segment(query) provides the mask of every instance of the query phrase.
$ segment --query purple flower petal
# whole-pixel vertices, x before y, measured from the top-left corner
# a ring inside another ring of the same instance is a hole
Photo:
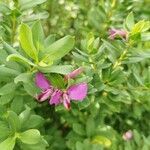
[[[54,104],[57,105],[61,103],[62,103],[62,96],[63,92],[60,90],[56,89],[52,95],[51,96],[50,102],[49,100],[50,105]]]
[[[47,90],[41,93],[36,97],[38,101],[39,100],[41,102],[42,102],[48,99],[51,95],[53,91],[53,89],[47,89]]]
[[[42,73],[38,72],[40,73],[37,73],[35,78],[35,82],[37,86],[38,87],[42,89],[43,90],[48,90],[46,89],[50,88],[50,83],[49,82]]]
[[[83,72],[83,68],[81,67],[77,69],[66,75],[65,74],[65,79],[73,78],[72,79],[74,78]]]
[[[130,140],[133,138],[133,132],[130,130],[128,130],[128,131],[124,133],[122,137],[125,141]]]
[[[74,100],[80,100],[81,101],[86,97],[88,88],[87,83],[81,83],[79,84],[70,86],[68,90],[67,91],[70,98]]]
[[[63,95],[63,101],[64,107],[68,110],[70,110],[71,106],[70,104],[70,100],[69,96],[65,93]]]
[[[109,39],[114,40],[114,38],[118,37],[118,36],[126,39],[127,37],[127,32],[125,30],[119,29],[110,29],[109,32],[109,36],[110,34]]]

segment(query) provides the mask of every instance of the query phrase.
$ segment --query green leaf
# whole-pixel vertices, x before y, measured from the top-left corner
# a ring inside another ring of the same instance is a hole
[[[15,76],[19,75],[20,72],[16,70],[3,66],[0,66],[0,75],[7,76]]]
[[[4,49],[9,53],[7,54],[19,54],[19,52],[17,51],[7,43],[4,41],[3,40],[3,45]]]
[[[38,150],[38,149],[42,150],[46,150],[46,147],[48,147],[48,144],[46,140],[42,139],[41,139],[39,143],[35,144],[28,144],[20,143],[19,145],[21,148],[21,150]]]
[[[21,124],[21,125],[25,124],[27,120],[28,120],[30,116],[31,110],[29,107],[26,107],[26,111],[25,109],[24,111],[20,113],[19,117]]]
[[[28,59],[18,54],[12,54],[7,57],[7,61],[11,61],[9,60],[20,62],[18,63],[23,63],[25,65],[35,66],[37,65],[33,63]]]
[[[10,134],[10,130],[7,122],[1,121],[0,122],[0,140],[6,139],[9,135]]]
[[[54,87],[57,87],[62,89],[65,88],[65,83],[64,79],[61,75],[57,74],[50,74],[48,77]]]
[[[39,91],[39,87],[38,89],[37,86],[33,83],[35,82],[27,82],[29,83],[24,83],[23,85],[25,90],[29,95],[33,96],[33,97],[37,95],[38,92],[39,94],[40,89]]]
[[[74,123],[73,125],[73,129],[77,134],[81,135],[85,135],[85,131],[83,125],[82,125],[78,123]]]
[[[71,36],[66,36],[64,37],[50,45],[44,52],[45,52],[45,57],[43,59],[44,62],[50,63],[61,58],[67,54],[73,47],[74,46],[74,42],[75,42],[73,37]]]
[[[16,85],[12,82],[10,83],[8,83],[1,87],[0,90],[0,95],[5,95],[9,93],[14,92],[16,88]]]
[[[141,40],[144,41],[150,41],[150,32],[146,32],[148,33],[141,33]]]
[[[99,136],[99,134],[97,137],[96,135],[92,141],[93,144],[98,144],[102,145],[106,147],[110,147],[112,142],[107,138],[103,136]]]
[[[93,50],[94,41],[95,39],[93,33],[92,32],[88,34],[87,39],[87,49],[90,54]]]
[[[24,127],[25,128],[29,128],[27,129],[32,128],[36,128],[40,126],[44,123],[44,120],[41,116],[37,115],[31,115],[29,119],[27,121]]]
[[[52,65],[54,66],[46,67],[39,67],[39,70],[45,73],[56,73],[60,74],[65,75],[73,71],[73,67],[70,65]]]
[[[19,138],[23,143],[30,144],[35,144],[39,142],[40,142],[41,138],[40,132],[38,130],[34,129],[29,129],[31,130],[28,130],[24,132],[19,134]]]
[[[19,95],[17,97],[16,95],[11,104],[11,110],[17,113],[18,114],[22,111],[23,107],[23,103],[24,105],[23,101],[23,97]]]
[[[45,47],[47,47],[53,43],[54,43],[56,38],[55,39],[56,35],[54,34],[50,34],[44,41]]]
[[[47,1],[45,0],[40,0],[32,1],[34,0],[29,0],[23,1],[25,0],[19,0],[21,8],[21,10],[26,10],[34,7],[45,2]]]
[[[3,105],[7,104],[8,103],[13,99],[14,95],[14,93],[9,93],[11,94],[3,95],[0,97],[0,104]]]
[[[43,29],[41,24],[40,21],[36,21],[32,27],[32,29],[33,41],[35,46],[38,51],[43,49],[44,47],[44,39],[45,37]]]
[[[127,27],[130,31],[132,29],[135,23],[134,21],[134,17],[133,12],[130,12],[125,21]]]
[[[1,1],[0,6],[0,13],[4,14],[8,14],[12,12],[11,11],[8,6],[9,5],[7,5]]]
[[[27,83],[31,80],[32,74],[33,73],[21,73],[21,74],[17,76],[14,80],[15,83],[17,84],[19,82]]]
[[[8,121],[12,132],[14,133],[20,130],[21,126],[19,118],[15,112],[11,111],[10,112],[9,110],[7,119]]]
[[[23,23],[20,25],[19,32],[19,37],[21,45],[26,54],[33,59],[37,61],[38,61],[38,52],[35,47],[33,43],[33,38],[32,40],[33,36],[32,38],[32,32],[29,26]]]
[[[150,22],[148,21],[140,20],[142,21],[140,21],[134,25],[131,31],[131,36],[135,34],[147,31],[150,27]]]
[[[0,150],[13,150],[15,145],[15,137],[10,137],[8,138],[2,142],[0,144]]]
[[[94,133],[95,129],[95,125],[94,120],[92,117],[89,117],[86,123],[86,132],[88,137],[91,137]]]

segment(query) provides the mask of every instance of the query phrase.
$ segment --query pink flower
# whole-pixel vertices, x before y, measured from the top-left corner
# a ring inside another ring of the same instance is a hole
[[[69,87],[65,90],[61,90],[53,87],[51,84],[45,77],[42,73],[37,73],[36,75],[35,82],[37,86],[37,87],[41,88],[42,92],[37,96],[36,95],[36,99],[40,101],[40,102],[44,101],[49,98],[50,99],[49,104],[52,105],[57,105],[63,103],[64,107],[69,110],[70,108],[70,101],[73,100],[77,101],[81,101],[86,97],[88,88],[87,84],[85,83],[76,84]]]
[[[81,101],[86,97],[87,93],[88,87],[86,83],[81,83],[79,84],[73,85],[68,88],[67,90],[63,91],[56,89],[52,95],[50,101],[48,102],[52,105],[53,104],[57,105],[61,103],[63,103],[64,107],[69,110],[70,108],[70,101],[73,100],[77,101]]]
[[[53,91],[53,87],[49,81],[47,80],[43,74],[39,72],[39,73],[36,74],[35,83],[37,86],[37,87],[41,88],[42,92],[40,94],[36,96],[36,99],[40,101],[41,102],[45,101],[47,99],[52,95]]]
[[[113,40],[117,37],[121,37],[122,38],[127,39],[127,32],[125,30],[119,29],[121,30],[117,29],[110,29],[109,32],[109,39]]]
[[[84,69],[81,67],[77,69],[66,75],[65,75],[64,79],[65,77],[66,80],[75,78],[76,76],[82,73]]]
[[[129,130],[123,134],[122,138],[126,141],[131,140],[133,137],[133,132],[130,130]]]

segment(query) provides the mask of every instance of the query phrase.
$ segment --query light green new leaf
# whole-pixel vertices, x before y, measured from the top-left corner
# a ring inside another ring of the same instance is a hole
[[[96,135],[92,141],[93,144],[99,144],[104,146],[105,147],[110,147],[112,143],[107,137],[98,135],[97,137]]]
[[[15,137],[10,137],[8,138],[2,142],[0,144],[0,150],[13,150],[13,149],[15,145]]]
[[[33,59],[37,61],[38,57],[38,52],[35,47],[33,43],[32,32],[30,28],[27,24],[22,23],[20,26],[19,31],[19,37],[21,45],[26,54]]]
[[[31,129],[29,130],[28,130],[24,132],[19,134],[19,138],[23,143],[30,144],[34,144],[38,143],[41,139],[42,138],[39,131],[36,129]]]
[[[45,55],[44,60],[43,58],[44,62],[50,63],[63,57],[64,56],[73,48],[75,40],[74,39],[72,36],[66,36],[64,37],[50,45],[45,51],[46,54]]]
[[[33,41],[35,46],[38,51],[43,49],[44,45],[44,39],[45,35],[44,37],[44,32],[41,24],[40,21],[36,21],[32,27],[32,29]]]
[[[133,27],[135,23],[134,21],[134,17],[133,12],[130,12],[125,21],[125,23],[128,29],[131,30]]]
[[[12,54],[7,57],[7,61],[11,61],[10,60],[19,62],[25,64],[26,65],[35,66],[37,65],[33,63],[28,59],[18,54]]]

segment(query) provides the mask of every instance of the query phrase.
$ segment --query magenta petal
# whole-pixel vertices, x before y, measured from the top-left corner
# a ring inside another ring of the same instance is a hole
[[[63,103],[64,107],[68,110],[70,110],[71,106],[70,104],[70,100],[69,96],[65,93],[63,95]]]
[[[37,101],[38,99],[41,103],[42,102],[48,99],[51,95],[53,91],[52,89],[49,89],[41,93],[37,96]]]
[[[58,90],[55,90],[53,94],[52,93],[51,98],[49,102],[51,106],[53,104],[57,105],[61,103],[62,101],[62,94],[63,92],[57,89]]]
[[[70,98],[74,100],[80,100],[81,101],[86,97],[88,88],[87,83],[81,83],[79,84],[70,86],[68,90],[67,91]]]
[[[37,73],[35,78],[35,82],[37,86],[38,87],[42,89],[43,90],[48,90],[46,89],[50,88],[50,83],[49,82],[42,73],[38,72],[40,73]]]
[[[83,68],[81,67],[77,69],[66,75],[65,74],[65,79],[70,79],[68,78],[72,79],[71,78],[73,79],[74,78],[83,72]]]

